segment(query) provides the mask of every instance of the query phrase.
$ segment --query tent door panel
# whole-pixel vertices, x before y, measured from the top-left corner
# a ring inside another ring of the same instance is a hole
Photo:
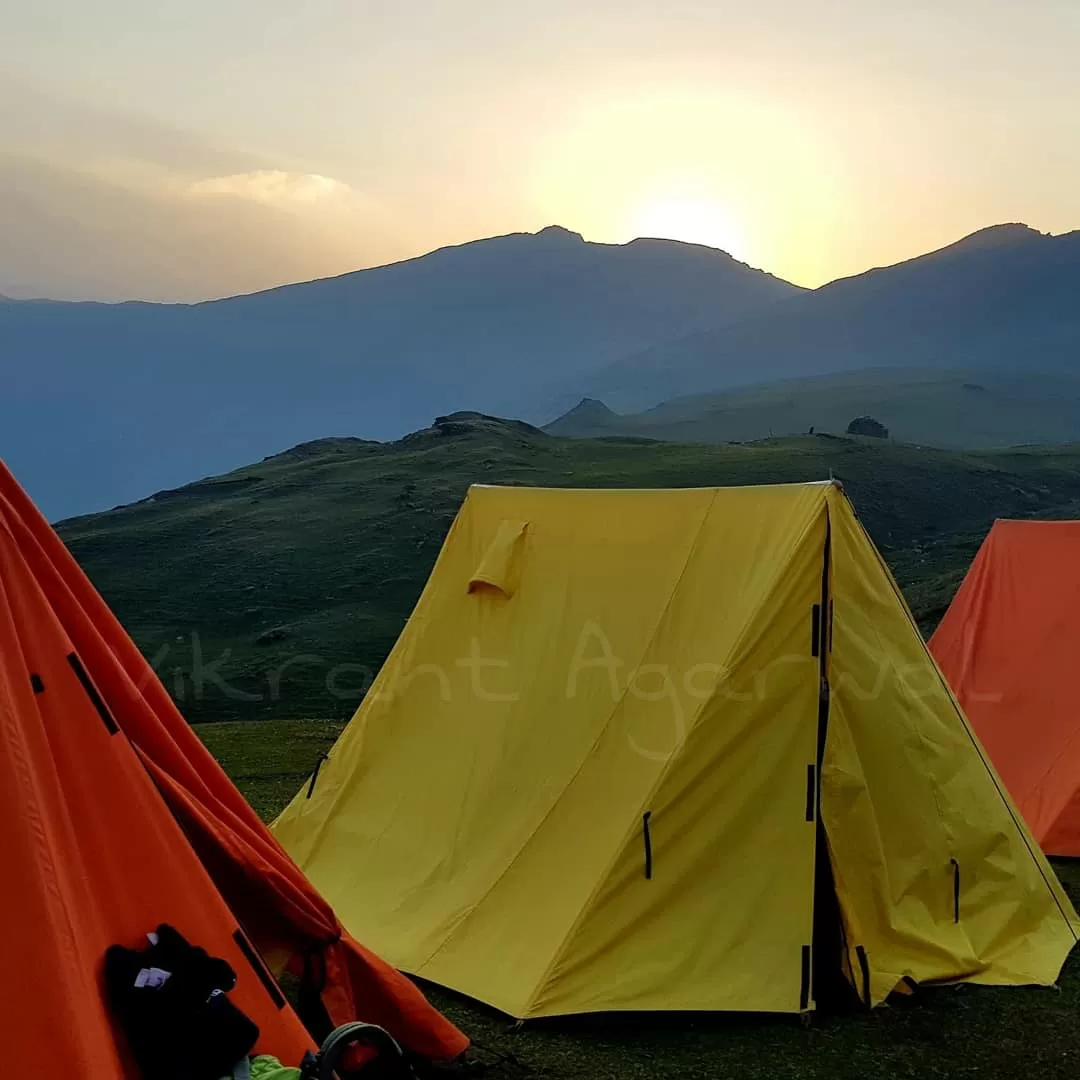
[[[812,994],[815,1007],[833,1010],[850,1004],[854,988],[844,974],[845,942],[843,924],[830,859],[826,833],[820,810],[820,778],[827,738],[831,697],[829,658],[832,645],[832,533],[830,516],[826,507],[826,526],[822,557],[820,602],[814,605],[813,654],[818,660],[819,688],[817,719],[817,760],[810,773],[814,781],[814,816],[810,818],[808,792],[808,820],[816,820],[815,840],[813,941],[811,971]]]

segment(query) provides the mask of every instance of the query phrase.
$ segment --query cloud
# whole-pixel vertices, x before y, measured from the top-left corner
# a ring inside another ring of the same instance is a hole
[[[58,299],[196,300],[267,288],[288,282],[342,273],[400,256],[378,218],[352,209],[354,199],[316,198],[319,185],[307,185],[306,192],[290,203],[282,191],[305,191],[305,185],[278,185],[275,195],[259,198],[187,194],[188,187],[148,171],[138,184],[107,178],[99,170],[75,169],[28,157],[0,153],[0,292],[15,297],[50,296]]]
[[[263,205],[288,208],[322,202],[330,199],[355,197],[357,193],[347,184],[333,178],[318,174],[289,172],[276,169],[261,169],[252,171],[197,180],[188,186],[187,194],[197,197],[237,197],[247,199]]]
[[[0,292],[14,297],[41,296],[78,299],[199,300],[340,273],[413,254],[402,242],[403,225],[393,210],[339,179],[231,149],[149,118],[102,110],[58,98],[0,75]]]

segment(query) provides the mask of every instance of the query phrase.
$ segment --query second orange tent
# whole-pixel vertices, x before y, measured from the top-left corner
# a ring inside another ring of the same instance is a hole
[[[1046,853],[1080,857],[1080,697],[1073,683],[1080,657],[1080,521],[999,521],[992,527],[929,646],[1007,789]]]

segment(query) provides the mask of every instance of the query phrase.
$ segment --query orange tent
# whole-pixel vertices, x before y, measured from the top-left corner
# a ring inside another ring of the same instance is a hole
[[[182,717],[142,656],[57,537],[6,469],[0,463],[0,848],[6,869],[0,926],[0,1010],[7,1031],[6,1064],[14,1072],[107,1080],[134,1075],[118,1046],[103,998],[101,974],[104,951],[113,943],[137,946],[145,933],[163,921],[174,925],[190,940],[227,959],[240,976],[234,998],[263,1031],[259,1049],[296,1062],[312,1042],[260,957],[287,967],[301,979],[301,999],[309,1029],[361,1018],[382,1025],[410,1050],[434,1058],[453,1058],[468,1045],[464,1036],[429,1005],[410,981],[356,943],[240,795]]]
[[[942,621],[929,646],[1001,777],[1037,839],[1048,854],[1080,856],[1080,708],[1072,682],[1080,641],[1080,521],[996,521]]]

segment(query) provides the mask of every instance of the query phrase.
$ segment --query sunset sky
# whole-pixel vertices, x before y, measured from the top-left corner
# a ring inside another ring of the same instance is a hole
[[[561,224],[599,242],[658,235],[710,244],[797,283],[811,285],[920,253],[988,224],[1020,220],[1051,233],[1080,227],[1078,0],[664,0],[115,0],[0,0],[0,293],[18,297],[197,299],[373,265],[479,237]]]

